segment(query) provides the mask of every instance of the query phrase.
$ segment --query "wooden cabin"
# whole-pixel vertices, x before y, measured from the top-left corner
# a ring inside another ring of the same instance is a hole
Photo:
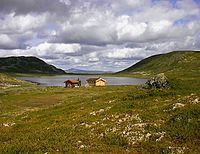
[[[64,81],[65,85],[65,87],[73,88],[76,87],[80,87],[81,86],[81,82],[78,78],[77,80],[68,80]]]
[[[100,78],[90,78],[86,80],[89,86],[105,86],[106,84],[106,80],[99,77]]]

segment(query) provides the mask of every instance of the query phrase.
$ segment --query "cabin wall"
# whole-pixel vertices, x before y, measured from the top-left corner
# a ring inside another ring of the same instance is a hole
[[[67,82],[64,82],[65,84],[66,89],[67,87],[71,87],[72,86],[70,82],[69,81],[65,81]]]
[[[101,80],[96,82],[96,86],[105,86],[105,82]]]
[[[78,84],[73,84],[69,82],[70,83],[65,83],[65,87],[72,88],[76,87],[80,87],[80,85]]]
[[[89,86],[95,86],[95,82],[93,81],[88,81]]]

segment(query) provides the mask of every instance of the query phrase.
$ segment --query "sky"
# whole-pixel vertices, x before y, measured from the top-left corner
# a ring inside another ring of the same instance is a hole
[[[124,69],[147,57],[157,54],[165,53],[176,50],[200,50],[200,0],[0,0],[0,57],[17,56],[35,56],[42,59],[48,63],[65,70],[72,68],[88,70],[119,71]]]

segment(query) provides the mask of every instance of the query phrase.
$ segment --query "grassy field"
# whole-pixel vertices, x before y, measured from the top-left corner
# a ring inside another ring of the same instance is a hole
[[[138,77],[146,76],[150,76],[153,74],[164,73],[168,76],[175,77],[188,78],[195,77],[199,77],[200,73],[200,51],[176,51],[168,53],[157,55],[152,56],[144,59],[130,67],[122,71],[117,73],[118,75],[133,76],[140,76]]]
[[[14,87],[0,88],[0,153],[81,153],[139,153],[190,153],[188,154],[200,153],[200,82],[199,77],[195,79],[182,80],[170,79],[171,89],[142,89],[141,86],[114,86],[86,88],[78,88],[70,89],[59,87],[42,87],[31,85],[25,85]]]

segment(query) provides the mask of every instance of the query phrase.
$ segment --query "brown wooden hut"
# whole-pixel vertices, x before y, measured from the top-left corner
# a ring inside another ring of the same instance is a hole
[[[81,86],[81,82],[78,78],[77,80],[68,80],[64,81],[65,85],[65,87],[71,87],[69,88],[80,87]]]

